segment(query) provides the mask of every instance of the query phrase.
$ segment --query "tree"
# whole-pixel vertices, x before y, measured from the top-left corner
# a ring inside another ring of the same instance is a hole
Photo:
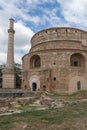
[[[16,78],[16,88],[21,88],[21,72],[22,68],[21,70],[21,64],[15,63],[14,63],[14,67]],[[4,65],[0,65],[0,88],[2,88],[2,71],[5,67],[5,63]]]
[[[21,70],[21,64],[15,63],[14,65],[16,77],[16,88],[21,88],[21,72],[22,68]]]

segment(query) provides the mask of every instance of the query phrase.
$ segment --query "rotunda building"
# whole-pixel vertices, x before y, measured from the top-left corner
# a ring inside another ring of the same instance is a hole
[[[74,28],[62,27],[63,28],[58,27],[56,28],[51,28],[40,31],[33,36],[31,40],[31,48],[28,54],[24,55],[22,59],[22,67],[23,71],[22,76],[22,88],[27,89],[28,89],[31,91],[46,91],[54,93],[66,93],[70,94],[77,91],[82,90],[87,90],[87,32],[84,31],[79,29]]]

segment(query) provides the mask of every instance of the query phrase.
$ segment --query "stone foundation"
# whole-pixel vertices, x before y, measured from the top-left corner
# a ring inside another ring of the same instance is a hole
[[[15,88],[15,81],[16,83],[15,78],[15,74],[10,74],[4,73],[3,76],[3,88],[13,88],[11,89]]]

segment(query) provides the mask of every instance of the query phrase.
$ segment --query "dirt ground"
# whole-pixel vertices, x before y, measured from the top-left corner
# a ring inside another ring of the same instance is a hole
[[[19,108],[18,106],[18,110],[22,109],[23,111],[19,113],[15,113],[11,115],[6,115],[0,116],[0,130],[87,130],[87,96],[87,92],[84,93],[86,94],[82,93],[79,95],[81,96],[77,95],[77,94],[71,97],[69,96],[65,96],[64,98],[59,96],[59,98],[57,97],[55,97],[59,99],[63,98],[64,100],[68,101],[69,99],[68,105],[66,101],[64,105],[64,106],[60,108],[52,108],[48,106],[48,108],[44,110],[38,110],[34,109],[34,106],[30,106],[29,104],[25,104],[25,100],[23,103],[22,102]],[[75,102],[78,100],[79,98],[79,102]],[[86,95],[85,97],[81,97],[85,95]],[[73,101],[74,99],[74,103]],[[36,101],[35,103],[37,103]],[[48,103],[47,101],[46,103]],[[86,100],[83,100],[84,99]],[[14,110],[14,107],[13,108]]]
[[[79,118],[71,120],[70,119],[66,121],[66,119],[63,123],[59,124],[56,123],[52,124],[48,124],[50,123],[44,124],[40,122],[35,122],[31,123],[33,122],[29,123],[21,122],[20,124],[18,123],[15,124],[15,127],[17,127],[9,130],[87,130],[87,117],[83,117],[85,118]]]

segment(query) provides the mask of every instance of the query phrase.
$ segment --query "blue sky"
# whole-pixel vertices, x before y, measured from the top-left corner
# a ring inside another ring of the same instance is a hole
[[[21,63],[21,59],[24,54],[28,53],[31,46],[30,40],[33,35],[40,30],[52,27],[65,27],[69,26],[70,27],[79,28],[83,30],[87,31],[87,0],[0,0],[0,64],[6,63],[7,51],[8,39],[8,35],[7,30],[9,27],[9,18],[13,18],[15,21],[14,27],[15,29],[15,37],[14,41],[15,47],[14,45],[15,51],[15,62],[17,62]]]

